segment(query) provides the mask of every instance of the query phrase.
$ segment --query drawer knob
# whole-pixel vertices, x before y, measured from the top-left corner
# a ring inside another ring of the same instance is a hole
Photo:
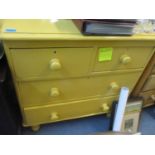
[[[121,56],[120,60],[122,64],[127,64],[131,62],[131,57],[127,55],[122,55],[124,56]]]
[[[59,96],[60,94],[59,89],[57,88],[51,88],[50,96],[55,97]]]
[[[111,89],[114,90],[118,90],[119,89],[119,85],[115,82],[112,82],[110,85]]]
[[[57,70],[61,69],[61,64],[59,60],[60,59],[55,58],[54,60],[53,58],[50,62],[50,69],[53,70]]]
[[[153,101],[155,101],[155,95],[152,95],[150,96]]]
[[[51,120],[57,120],[59,117],[57,112],[52,112],[51,115]]]
[[[104,111],[108,111],[110,108],[107,103],[104,103],[102,106],[102,110]]]

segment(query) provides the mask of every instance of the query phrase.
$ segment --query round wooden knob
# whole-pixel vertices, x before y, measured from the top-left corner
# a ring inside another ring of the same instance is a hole
[[[155,100],[155,95],[151,95],[150,97],[154,102]]]
[[[111,89],[114,90],[118,90],[119,89],[119,85],[115,82],[112,82],[110,85]]]
[[[52,112],[51,115],[51,120],[57,120],[59,117],[57,112]]]
[[[61,64],[59,60],[60,59],[54,58],[56,59],[52,59],[50,62],[50,66],[49,66],[51,70],[57,70],[61,69]]]
[[[131,57],[126,55],[122,55],[124,56],[121,56],[120,60],[122,64],[127,64],[131,62]]]
[[[102,110],[104,111],[108,111],[110,108],[107,103],[104,103],[102,106]]]
[[[59,89],[57,88],[51,88],[50,96],[55,97],[59,96],[60,94]]]

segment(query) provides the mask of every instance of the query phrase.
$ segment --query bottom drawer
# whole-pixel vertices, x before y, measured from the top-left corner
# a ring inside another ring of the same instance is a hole
[[[144,100],[143,105],[143,107],[149,106],[154,104],[155,102],[155,90],[151,91],[148,91],[139,93],[141,94],[139,95],[142,96]]]
[[[84,100],[65,103],[55,105],[37,106],[33,107],[25,108],[24,109],[25,120],[24,125],[27,126],[37,125],[45,123],[53,122],[70,119],[77,118],[81,117],[94,115],[102,113],[105,113],[109,111],[109,107],[111,107],[112,102],[118,98],[119,97],[116,96],[112,97],[99,98]]]

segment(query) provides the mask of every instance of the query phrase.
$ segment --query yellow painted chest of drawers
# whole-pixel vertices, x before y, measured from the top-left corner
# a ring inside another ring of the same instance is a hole
[[[119,91],[122,86],[125,86],[132,90],[142,73],[146,65],[154,52],[155,40],[155,36],[145,36],[119,37],[108,37],[82,36],[71,20],[60,20],[55,23],[51,23],[50,20],[4,20],[2,23],[0,37],[2,38],[7,58],[12,74],[23,118],[23,122],[24,126],[31,126],[34,130],[38,128],[40,124],[53,122],[93,115],[105,113],[109,112],[112,102],[118,99]]]

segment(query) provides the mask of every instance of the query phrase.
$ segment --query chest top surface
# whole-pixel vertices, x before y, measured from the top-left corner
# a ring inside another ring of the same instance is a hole
[[[71,20],[67,20],[63,19],[56,21],[58,22],[53,22],[52,20],[44,19],[8,19],[4,20],[0,20],[0,38],[3,40],[121,40],[151,40],[149,41],[155,40],[155,34],[142,34],[130,36],[86,36],[82,35],[78,29]]]

